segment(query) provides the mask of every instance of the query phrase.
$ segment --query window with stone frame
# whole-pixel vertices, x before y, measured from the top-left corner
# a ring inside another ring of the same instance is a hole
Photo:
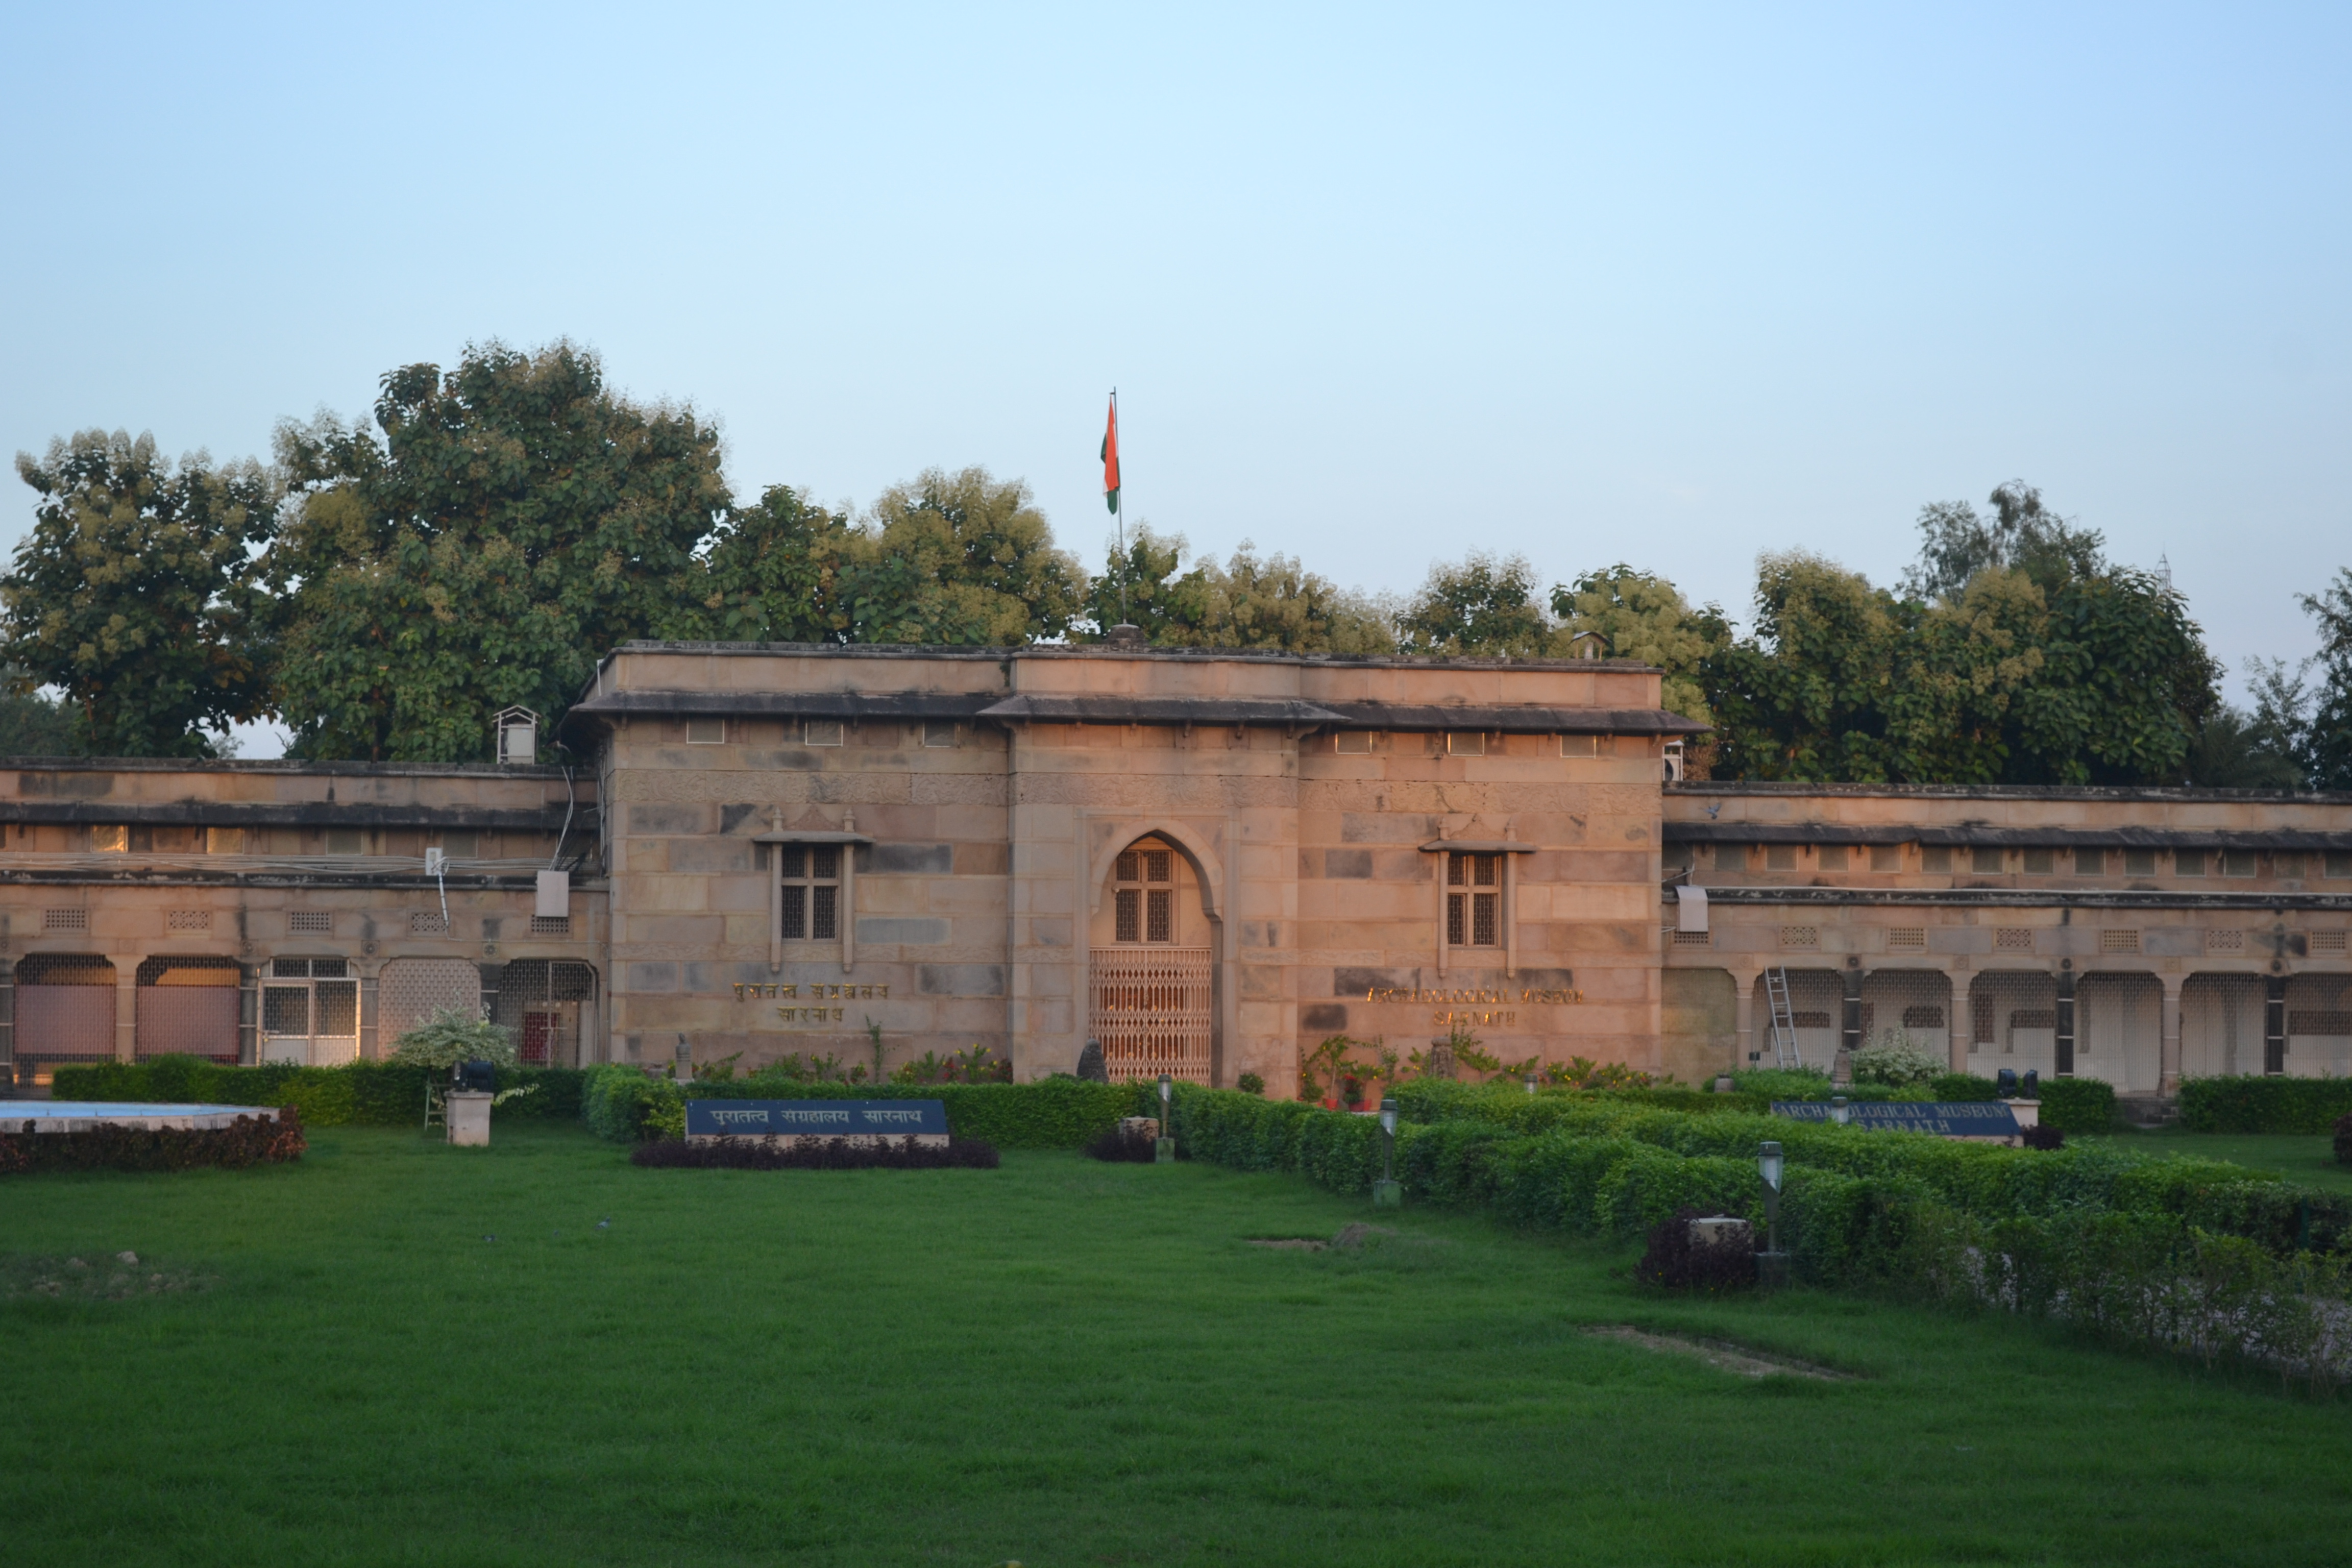
[[[779,845],[781,890],[779,935],[784,940],[831,940],[838,936],[843,845],[787,843]]]
[[[1447,853],[1446,942],[1452,947],[1499,947],[1502,855],[1452,851]]]
[[[1132,846],[1118,856],[1114,869],[1114,940],[1120,943],[1169,943],[1174,942],[1174,851],[1152,841]]]

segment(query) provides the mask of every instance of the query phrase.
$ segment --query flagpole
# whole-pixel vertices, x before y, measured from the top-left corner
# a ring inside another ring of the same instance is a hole
[[[1122,460],[1120,469],[1120,487],[1114,494],[1114,510],[1117,520],[1117,533],[1120,560],[1119,583],[1121,624],[1131,624],[1128,598],[1128,578],[1131,565],[1124,542],[1124,472]],[[1112,429],[1117,432],[1117,391],[1115,385],[1111,390]]]

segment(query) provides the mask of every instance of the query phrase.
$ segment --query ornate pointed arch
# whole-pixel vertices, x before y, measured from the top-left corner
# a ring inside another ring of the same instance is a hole
[[[1213,921],[1223,921],[1222,895],[1224,869],[1222,860],[1199,832],[1171,818],[1155,816],[1129,819],[1113,824],[1102,847],[1092,856],[1089,865],[1087,908],[1090,914],[1098,910],[1118,855],[1142,837],[1157,837],[1168,842],[1190,861],[1199,886],[1202,913]]]

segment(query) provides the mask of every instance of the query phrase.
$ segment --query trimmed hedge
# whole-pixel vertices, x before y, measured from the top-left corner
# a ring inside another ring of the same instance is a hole
[[[194,1057],[164,1056],[131,1065],[110,1062],[58,1066],[51,1089],[56,1099],[153,1103],[186,1102],[275,1107],[293,1105],[309,1125],[422,1126],[426,1079],[446,1078],[445,1070],[364,1061],[333,1068],[272,1065],[228,1068]],[[530,1087],[533,1090],[495,1108],[499,1119],[570,1121],[580,1118],[587,1071],[562,1068],[499,1068],[500,1089]]]
[[[1448,1084],[1423,1095],[1401,1092],[1397,1174],[1408,1193],[1438,1202],[1491,1206],[1520,1224],[1631,1237],[1685,1201],[1733,1215],[1761,1215],[1754,1156],[1761,1141],[1779,1141],[1793,1173],[1875,1184],[1990,1220],[2104,1209],[2146,1214],[2251,1240],[2277,1252],[2352,1244],[2352,1195],[2286,1183],[2227,1162],[2182,1156],[2151,1157],[2107,1143],[2044,1152],[1725,1110],[1696,1115],[1643,1105],[1641,1095],[1549,1097]],[[1342,1192],[1368,1191],[1380,1162],[1376,1120],[1222,1090],[1179,1088],[1174,1133],[1190,1156],[1246,1169],[1293,1170]]]
[[[1127,1115],[1157,1114],[1156,1089],[1149,1084],[1108,1085],[1060,1078],[1026,1084],[846,1085],[835,1082],[810,1082],[758,1075],[740,1079],[674,1081],[648,1075],[636,1066],[614,1065],[592,1069],[582,1112],[592,1131],[611,1141],[633,1142],[658,1136],[683,1136],[685,1099],[859,1100],[937,1100],[944,1105],[951,1135],[1013,1148],[1078,1148]]]
[[[2308,1079],[2261,1076],[2189,1078],[2181,1083],[2179,1099],[2179,1124],[2185,1130],[2208,1132],[2326,1134],[2331,1132],[2337,1120],[2352,1112],[2352,1079]]]
[[[1799,1279],[1832,1287],[1880,1289],[2060,1319],[2123,1342],[2256,1360],[2324,1382],[2352,1374],[2352,1347],[2332,1326],[2352,1302],[2352,1199],[2263,1177],[2222,1162],[2141,1156],[2109,1146],[2042,1152],[1739,1113],[1683,1114],[1638,1104],[1640,1097],[1559,1099],[1446,1086],[1412,1095],[1397,1139],[1396,1176],[1414,1200],[1486,1208],[1522,1226],[1632,1239],[1683,1210],[1745,1217],[1761,1232],[1762,1194],[1753,1158],[1758,1142],[1778,1140],[1790,1162],[1780,1205],[1782,1237]],[[1340,1193],[1365,1193],[1381,1168],[1377,1120],[1189,1086],[1178,1090],[1173,1133],[1192,1157],[1248,1169],[1294,1171]]]
[[[2095,1133],[2109,1131],[2115,1125],[2116,1115],[2113,1085],[2096,1079],[2065,1078],[2043,1079],[2039,1086],[2040,1123],[2070,1133]]]
[[[63,1171],[173,1172],[207,1168],[243,1169],[257,1163],[298,1161],[308,1149],[299,1115],[290,1105],[263,1117],[237,1116],[229,1127],[210,1129],[142,1128],[107,1124],[86,1131],[58,1133],[0,1133],[0,1175]]]

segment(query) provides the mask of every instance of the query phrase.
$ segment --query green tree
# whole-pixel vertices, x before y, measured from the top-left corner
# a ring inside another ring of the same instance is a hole
[[[698,640],[838,643],[848,639],[847,622],[835,615],[845,560],[856,537],[850,517],[812,502],[804,490],[772,485],[753,507],[732,509],[703,557],[699,586],[691,601],[679,604],[656,626],[661,637]]]
[[[173,465],[158,454],[152,436],[89,430],[52,443],[43,460],[19,452],[16,472],[37,493],[34,528],[16,550],[13,571],[0,580],[0,657],[10,668],[8,686],[21,696],[44,684],[60,690],[77,713],[85,747],[102,755],[202,756],[217,752],[228,721],[254,717],[266,700],[250,554],[276,528],[278,496],[272,477],[251,460],[215,467],[201,451]]]
[[[530,356],[494,343],[467,349],[454,372],[417,363],[386,374],[373,414],[378,433],[331,420],[279,429],[279,458],[303,504],[267,561],[282,595],[277,700],[301,756],[454,762],[488,755],[490,716],[517,702],[558,719],[607,649],[670,623],[709,586],[695,552],[728,508],[716,431],[688,408],[639,407],[608,391],[594,355],[561,342]]]
[[[2318,622],[2322,646],[2315,658],[2321,676],[2307,722],[2299,726],[2297,758],[2313,789],[2352,791],[2352,569],[2339,569],[2336,579],[2317,595],[2298,596],[2302,607]]]
[[[1755,633],[1709,654],[1701,667],[1718,725],[1719,776],[1838,782],[2071,784],[2179,783],[2197,733],[2215,706],[2215,668],[2179,595],[2149,574],[2110,567],[2090,576],[2063,575],[2048,590],[2024,569],[1982,568],[1954,598],[1932,605],[1894,595],[1814,556],[1766,557],[1759,566]]]
[[[1165,642],[1175,619],[1172,587],[1188,544],[1181,535],[1157,535],[1147,523],[1134,527],[1122,549],[1115,542],[1107,555],[1105,570],[1090,581],[1086,614],[1097,630],[1087,637],[1097,637],[1124,619],[1143,630],[1149,642]]]
[[[2187,783],[2207,788],[2296,790],[2305,783],[2301,758],[2311,700],[2299,675],[2283,661],[2256,658],[2248,661],[2254,702],[2251,710],[2222,704],[2205,721],[2192,743],[2186,768]]]
[[[2020,570],[2048,589],[2070,577],[2095,576],[2103,568],[2103,537],[2095,531],[2079,529],[2046,507],[2038,489],[2017,479],[1996,487],[1988,499],[1994,515],[1983,518],[1966,501],[1931,503],[1922,509],[1917,523],[1922,538],[1921,557],[1905,576],[1904,594],[1921,600],[1956,599],[1981,572],[1997,569]]]
[[[1662,701],[1667,710],[1701,722],[1714,722],[1700,675],[1704,660],[1730,643],[1733,631],[1719,607],[1712,604],[1694,609],[1671,581],[1620,563],[1550,590],[1550,604],[1559,626],[1553,637],[1553,651],[1564,654],[1576,635],[1592,631],[1604,637],[1610,656],[1654,664],[1664,671]]]
[[[1759,560],[1754,634],[1717,648],[1702,661],[1703,684],[1717,726],[1717,776],[1746,779],[1871,781],[1884,778],[1884,716],[1879,710],[1896,645],[1907,628],[1900,605],[1894,596],[1816,555],[1794,552]]]
[[[1434,563],[1424,583],[1396,618],[1397,644],[1404,653],[1454,657],[1539,657],[1549,648],[1552,629],[1549,618],[1536,598],[1537,574],[1524,556],[1497,557],[1487,552],[1473,552],[1461,563]]]
[[[79,711],[35,691],[26,693],[11,688],[23,681],[22,671],[0,670],[0,757],[51,757],[85,755],[89,752]]]
[[[1087,584],[1083,568],[1057,545],[1024,480],[996,480],[983,468],[969,468],[951,474],[936,468],[885,491],[845,542],[832,614],[842,641],[1013,646],[1065,637],[1085,610]]]
[[[1379,605],[1309,572],[1296,559],[1275,554],[1261,559],[1246,540],[1223,564],[1205,558],[1167,587],[1168,616],[1154,641],[1171,647],[1252,648],[1349,654],[1392,654],[1397,647],[1393,626]]]

